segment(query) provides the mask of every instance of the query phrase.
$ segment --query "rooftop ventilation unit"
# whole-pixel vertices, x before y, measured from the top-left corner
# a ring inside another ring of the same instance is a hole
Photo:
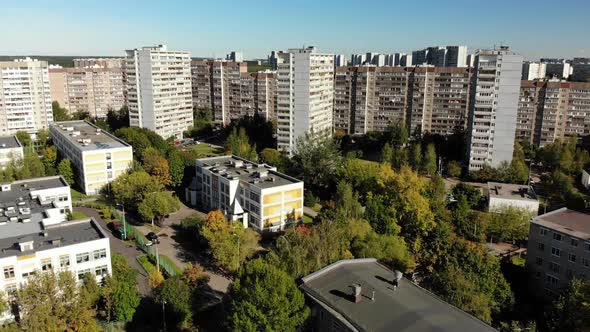
[[[3,142],[1,145],[2,148],[5,148],[6,146],[5,142],[4,144]]]
[[[351,285],[350,285],[352,292],[352,294],[351,295],[354,300],[355,303],[360,303],[362,299],[362,288],[360,284],[353,284]]]

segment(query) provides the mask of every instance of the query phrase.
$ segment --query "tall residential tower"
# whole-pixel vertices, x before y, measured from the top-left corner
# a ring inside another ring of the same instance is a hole
[[[318,53],[314,46],[300,49],[290,49],[286,52],[281,52],[277,55],[282,59],[282,63],[278,64],[277,83],[278,148],[291,153],[294,149],[296,140],[307,133],[318,135],[331,134],[333,127],[332,121],[333,117],[334,81],[334,55]]]
[[[474,80],[472,88],[469,118],[468,139],[468,162],[470,171],[478,170],[482,168],[485,163],[497,168],[503,161],[511,162],[512,158],[515,136],[523,57],[510,51],[506,45],[497,50],[481,50],[476,54]]]
[[[127,57],[125,67],[127,75],[128,102],[130,118],[130,125],[150,129],[166,139],[172,136],[176,138],[182,138],[183,132],[193,125],[193,121],[191,81],[191,60],[189,52],[177,51],[169,51],[165,45],[126,50]]]

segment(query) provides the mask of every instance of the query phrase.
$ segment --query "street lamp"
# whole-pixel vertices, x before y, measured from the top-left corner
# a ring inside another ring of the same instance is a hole
[[[236,271],[239,271],[240,265],[240,239],[239,235],[234,233],[234,235],[237,239],[237,256],[236,267]]]
[[[154,245],[156,254],[155,253],[156,259],[157,271],[160,272],[159,259],[158,244],[161,242],[158,240],[158,236],[153,232],[151,232],[146,235],[146,238],[151,241],[145,244],[147,247]]]
[[[124,233],[124,239],[127,240],[127,236],[126,217],[124,208],[124,204],[123,203],[119,204],[120,203],[115,202],[115,207],[121,206],[122,208],[123,219]]]

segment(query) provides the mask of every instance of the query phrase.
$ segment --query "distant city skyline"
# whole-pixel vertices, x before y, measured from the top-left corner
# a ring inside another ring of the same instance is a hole
[[[125,56],[125,50],[150,45],[165,44],[175,50],[189,51],[193,57],[223,57],[232,50],[243,52],[245,59],[265,58],[270,51],[314,45],[321,52],[347,55],[371,51],[383,53],[406,52],[436,45],[467,45],[470,51],[506,44],[529,60],[545,57],[565,58],[590,57],[590,41],[586,35],[586,15],[590,9],[590,1],[571,0],[558,3],[546,1],[517,1],[502,0],[491,3],[481,3],[463,0],[450,2],[427,0],[418,4],[378,0],[371,2],[369,6],[346,0],[335,2],[299,1],[296,5],[290,2],[259,1],[255,4],[244,5],[239,2],[196,2],[185,0],[165,1],[114,1],[86,2],[33,0],[25,1],[8,0],[1,3],[0,26],[4,32],[1,55],[34,55]]]

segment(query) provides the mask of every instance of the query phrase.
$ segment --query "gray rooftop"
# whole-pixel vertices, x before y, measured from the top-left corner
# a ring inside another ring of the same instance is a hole
[[[14,148],[21,147],[21,145],[16,136],[3,136],[5,137],[0,137],[0,149],[5,148]]]
[[[111,134],[84,120],[77,120],[75,121],[70,121],[54,122],[51,126],[70,141],[75,146],[82,151],[87,151],[125,147],[130,145]],[[81,140],[86,140],[89,139],[90,141],[87,145],[82,143]]]
[[[335,311],[360,331],[496,331],[495,329],[474,317],[443,301],[436,296],[403,277],[395,291],[393,285],[393,272],[379,263],[374,259],[356,259],[339,261],[304,278],[301,287],[309,296]],[[360,284],[362,288],[362,299],[360,303],[354,303],[349,297],[352,284]],[[370,301],[373,289],[375,293],[374,301]]]
[[[488,190],[490,197],[494,197],[506,199],[521,200],[533,201],[537,201],[536,195],[534,191],[530,186],[524,185],[503,183],[493,182],[488,182]]]
[[[106,234],[94,219],[81,219],[73,221],[67,221],[60,224],[48,226],[43,230],[40,223],[36,223],[36,229],[29,233],[16,236],[0,238],[0,258],[15,256],[27,255],[36,252],[95,240],[106,237]],[[18,243],[33,241],[33,251],[21,251]]]
[[[198,160],[203,163],[203,167],[210,169],[213,173],[217,173],[224,177],[229,178],[237,179],[248,182],[252,185],[263,189],[281,186],[300,182],[302,181],[276,171],[276,168],[266,164],[258,164],[234,155],[221,156],[199,159]]]
[[[61,176],[52,176],[43,178],[31,179],[12,182],[10,191],[0,191],[0,223],[7,223],[0,226],[0,238],[19,236],[40,231],[39,223],[41,223],[44,217],[44,211],[49,208],[53,208],[52,203],[43,205],[36,199],[31,198],[31,191],[69,186]],[[20,220],[16,222],[8,221],[10,217],[16,217]],[[21,213],[20,208],[28,209],[28,213]],[[19,222],[23,219],[30,219],[30,222]],[[10,206],[14,208],[12,212],[7,211]]]
[[[563,208],[535,217],[532,222],[550,229],[579,238],[587,240],[590,240],[590,215],[565,208]]]

